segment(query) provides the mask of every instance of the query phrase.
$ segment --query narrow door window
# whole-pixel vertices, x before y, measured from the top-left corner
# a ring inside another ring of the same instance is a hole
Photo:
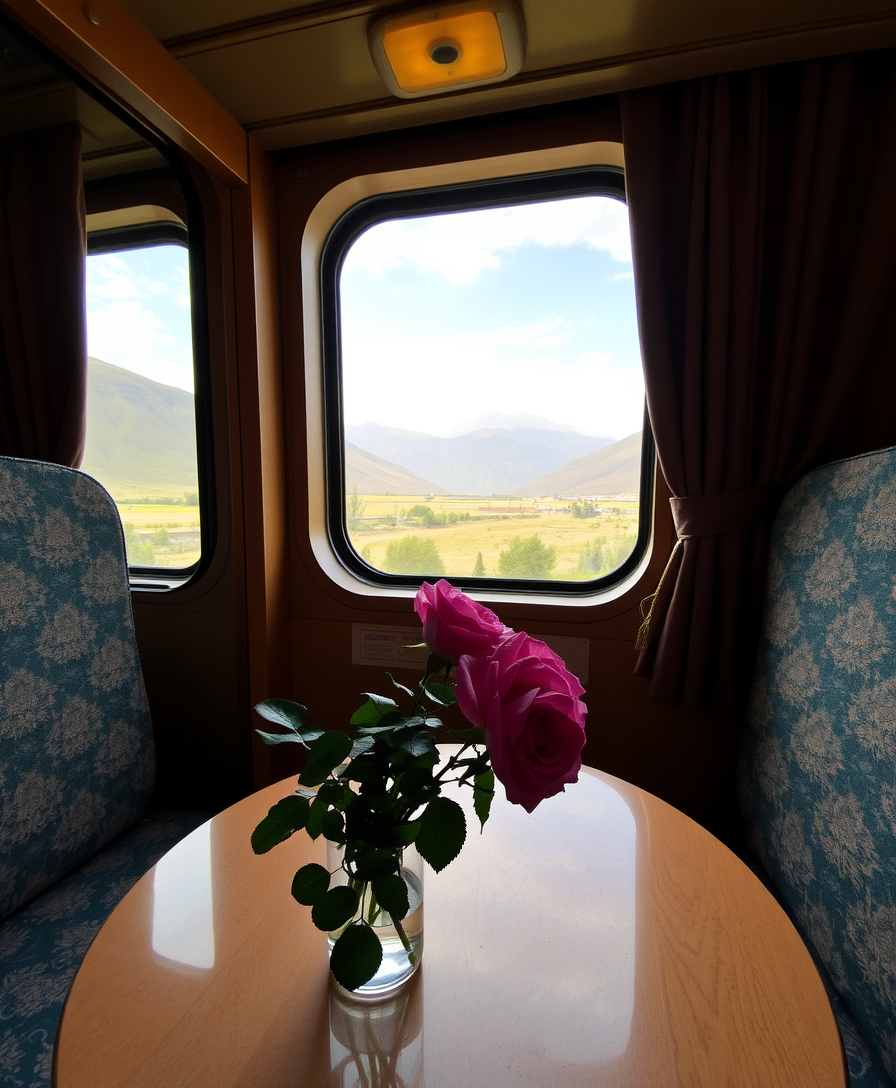
[[[144,228],[124,235],[114,231],[91,236],[87,261],[88,411],[87,446],[81,468],[104,484],[118,507],[124,528],[129,565],[133,569],[187,572],[200,562],[201,548],[189,262],[185,230],[166,224],[162,229]]]

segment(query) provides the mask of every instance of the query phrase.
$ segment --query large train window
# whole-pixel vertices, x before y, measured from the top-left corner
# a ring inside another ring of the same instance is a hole
[[[186,227],[169,214],[161,221],[138,222],[109,229],[89,230],[87,263],[88,403],[86,452],[81,467],[106,487],[117,505],[124,528],[128,560],[132,573],[188,575],[201,560],[201,542],[189,261]],[[153,209],[129,209],[132,220],[152,219]]]
[[[328,528],[335,552],[354,575],[368,583],[398,587],[441,576],[471,588],[570,594],[592,593],[622,581],[641,561],[648,542],[654,456],[645,421],[643,376],[636,320],[629,225],[621,170],[610,166],[372,197],[354,206],[335,224],[322,253],[322,289]]]

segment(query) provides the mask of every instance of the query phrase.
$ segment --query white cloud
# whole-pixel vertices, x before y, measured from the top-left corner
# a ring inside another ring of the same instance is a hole
[[[538,347],[561,346],[567,344],[574,334],[572,329],[559,331],[560,326],[564,324],[563,318],[556,318],[552,320],[522,327],[497,329],[484,334],[473,333],[457,335],[456,340],[470,339],[474,344],[482,343],[495,347],[501,346],[530,348]]]
[[[139,273],[116,253],[92,255],[88,260],[86,290],[88,303],[109,299],[148,299],[152,298],[169,300],[180,306],[190,307],[189,270],[182,266],[172,266],[169,270],[170,280]]]
[[[190,325],[189,273],[185,255],[176,246],[93,255],[88,258],[86,304],[89,353],[95,357],[161,383],[193,391],[192,339]]]
[[[192,349],[190,344],[179,343],[160,316],[134,299],[113,301],[106,306],[87,309],[87,323],[89,353],[96,358],[139,374],[161,383],[192,391],[193,387]]]
[[[602,197],[581,197],[521,206],[460,212],[405,220],[390,220],[370,228],[353,245],[346,258],[345,268],[352,271],[365,270],[379,277],[405,263],[424,273],[437,273],[454,285],[467,285],[475,281],[483,270],[500,268],[503,255],[527,244],[549,247],[583,244],[594,250],[606,251],[617,262],[631,262],[631,246],[627,207],[618,200]]]
[[[549,345],[539,341],[540,330],[554,328],[556,321],[530,328],[535,335],[527,341],[523,329],[504,329],[486,334],[467,333],[430,340],[424,337],[382,337],[348,329],[343,333],[345,413],[347,423],[377,422],[435,434],[452,434],[456,421],[494,410],[539,415],[588,433],[622,437],[641,429],[644,397],[641,365],[631,366],[607,353],[555,354],[546,349]]]

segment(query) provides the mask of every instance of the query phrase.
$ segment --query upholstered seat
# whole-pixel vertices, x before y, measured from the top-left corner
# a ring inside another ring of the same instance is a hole
[[[190,813],[145,820],[154,781],[152,725],[136,646],[122,530],[116,508],[102,487],[85,474],[60,466],[0,457],[0,1084],[47,1085],[53,1041],[64,998],[87,945],[122,895],[167,849],[205,819],[207,814]]]
[[[896,449],[888,449],[835,463],[810,473],[791,490],[779,513],[773,534],[766,613],[741,770],[740,792],[748,839],[782,901],[821,963],[833,990],[854,1088],[892,1084],[896,1074]]]

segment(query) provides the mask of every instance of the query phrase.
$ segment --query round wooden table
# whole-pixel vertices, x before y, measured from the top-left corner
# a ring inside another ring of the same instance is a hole
[[[634,786],[585,768],[578,782],[528,815],[499,796],[481,836],[466,791],[459,794],[468,812],[468,841],[460,856],[439,875],[427,871],[425,883],[425,947],[422,968],[399,996],[373,1005],[348,999],[329,984],[326,938],[289,894],[292,875],[302,863],[324,859],[324,844],[301,833],[258,858],[250,850],[249,833],[273,804],[296,787],[292,777],[241,801],[186,838],[133,888],[103,926],[74,980],[61,1023],[53,1069],[56,1088],[334,1088],[358,1084],[394,1088],[595,1088],[698,1088],[844,1088],[846,1078],[837,1028],[814,964],[788,919],[756,878],[728,849],[680,812]]]

